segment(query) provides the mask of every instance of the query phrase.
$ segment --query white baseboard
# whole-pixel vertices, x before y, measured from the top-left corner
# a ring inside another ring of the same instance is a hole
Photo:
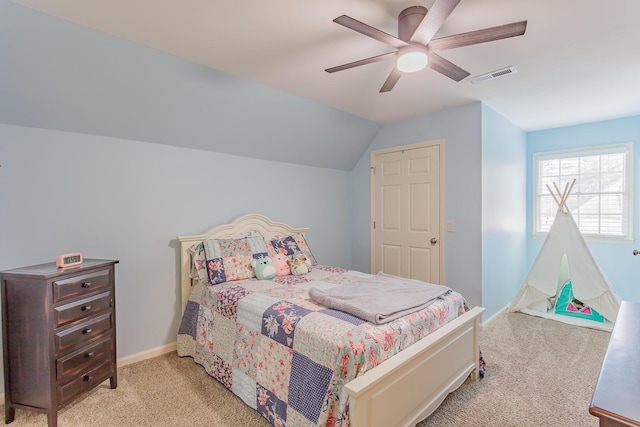
[[[117,363],[118,367],[120,367],[165,354],[177,350],[177,342],[172,343],[168,344],[158,347],[121,358],[118,359]]]
[[[508,303],[507,305],[500,309],[488,319],[481,323],[481,325],[483,328],[487,326],[493,321],[500,315],[508,309],[509,305]]]
[[[165,354],[177,350],[177,342],[172,343],[168,344],[148,350],[124,357],[117,360],[117,364],[118,368],[134,363],[151,358]],[[4,401],[5,395],[4,391],[0,395],[0,401]]]

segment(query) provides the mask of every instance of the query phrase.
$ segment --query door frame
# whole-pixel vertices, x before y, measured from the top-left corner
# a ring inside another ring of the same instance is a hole
[[[445,185],[445,140],[443,139],[434,140],[371,151],[370,156],[370,238],[370,270],[371,274],[375,274],[374,270],[375,260],[375,242],[374,221],[375,205],[374,168],[376,156],[394,152],[435,146],[439,146],[439,214],[440,218],[439,231],[439,253],[440,261],[439,270],[440,284],[446,283],[445,272],[445,266],[446,262],[445,255],[445,199],[444,195]]]

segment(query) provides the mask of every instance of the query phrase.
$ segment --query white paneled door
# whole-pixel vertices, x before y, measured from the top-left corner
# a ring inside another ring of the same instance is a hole
[[[443,226],[441,207],[441,162],[442,140],[371,152],[372,188],[372,254],[371,267],[374,274],[380,271],[390,274],[439,284],[442,279],[442,250],[441,233]]]

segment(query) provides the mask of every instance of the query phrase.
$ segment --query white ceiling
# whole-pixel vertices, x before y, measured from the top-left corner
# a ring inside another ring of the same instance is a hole
[[[387,124],[480,100],[525,131],[535,130],[636,115],[640,115],[639,79],[640,73],[640,0],[462,0],[435,38],[528,19],[527,31],[524,36],[441,52],[442,56],[470,72],[472,77],[508,66],[516,66],[518,73],[476,85],[467,81],[455,82],[428,68],[417,73],[404,75],[391,93],[377,93],[394,64],[390,60],[331,74],[324,72],[325,68],[391,51],[383,44],[332,22],[337,16],[345,14],[391,34],[397,34],[397,14],[406,7],[416,5],[431,6],[434,0],[253,0],[13,0],[37,10],[199,63],[381,123]]]

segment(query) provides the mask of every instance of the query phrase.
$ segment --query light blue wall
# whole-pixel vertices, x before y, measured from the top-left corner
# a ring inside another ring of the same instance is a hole
[[[353,269],[370,272],[370,226],[371,222],[370,207],[370,151],[397,146],[439,139],[444,139],[445,177],[445,220],[455,221],[455,232],[444,235],[445,253],[445,283],[465,295],[472,307],[482,303],[481,226],[481,103],[476,103],[385,126],[378,135],[352,171],[353,198],[352,203]]]
[[[491,316],[509,303],[517,291],[527,270],[526,255],[526,178],[527,174],[526,149],[526,133],[484,104],[482,108],[482,292],[482,306],[486,308],[486,317]]]
[[[13,126],[0,123],[0,270],[53,261],[57,254],[80,251],[87,257],[120,259],[116,269],[118,358],[127,356],[175,341],[179,323],[180,303],[178,256],[174,240],[176,236],[200,233],[213,226],[229,222],[242,214],[258,212],[291,225],[310,227],[308,242],[314,254],[323,264],[351,267],[350,221],[350,172],[281,163],[135,141]]]
[[[39,128],[52,129],[194,148],[249,157],[350,171],[383,125],[323,105],[137,44],[50,16],[7,0],[0,0],[0,123]]]
[[[633,169],[633,242],[608,243],[587,241],[589,247],[600,267],[618,295],[625,300],[640,301],[640,257],[632,256],[632,249],[638,248],[639,228],[638,216],[640,212],[640,208],[638,204],[640,187],[639,182],[640,158],[640,116],[574,126],[531,132],[527,136],[527,161],[529,165],[527,177],[527,230],[528,266],[532,264],[544,240],[532,237],[532,182],[533,156],[534,152],[584,147],[618,143],[632,142],[634,146]]]

